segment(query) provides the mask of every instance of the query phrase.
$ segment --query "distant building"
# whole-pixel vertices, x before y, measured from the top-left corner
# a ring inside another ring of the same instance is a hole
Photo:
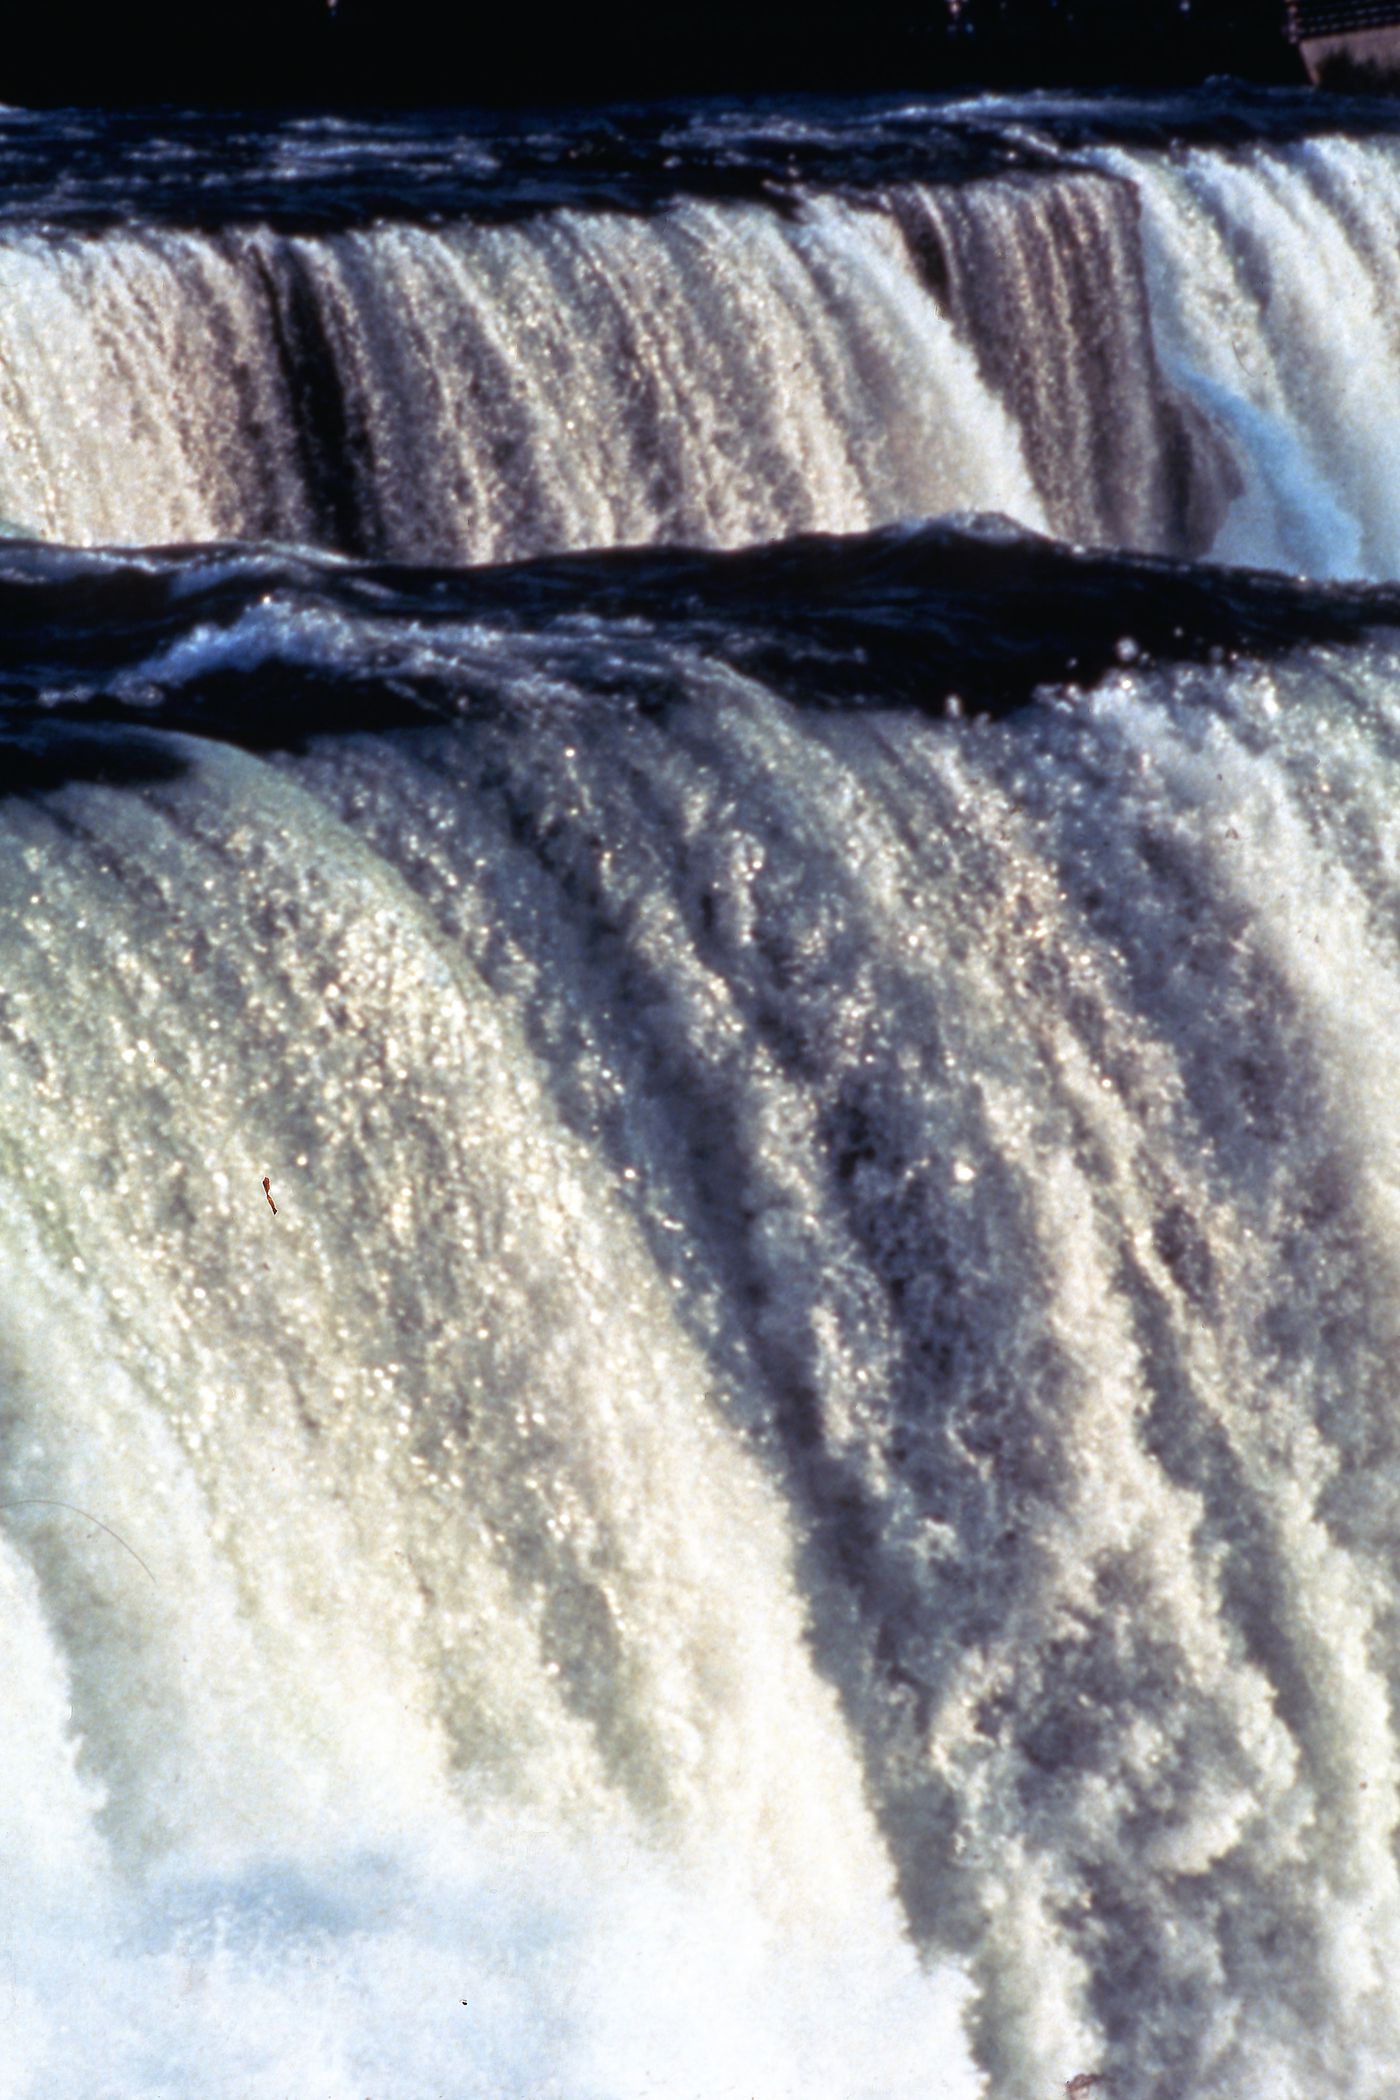
[[[1366,90],[1400,88],[1400,0],[1336,0],[1286,0],[1287,35],[1297,46],[1310,79],[1320,85]]]

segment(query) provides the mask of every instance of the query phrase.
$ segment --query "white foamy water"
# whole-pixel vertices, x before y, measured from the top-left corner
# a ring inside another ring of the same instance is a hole
[[[1231,599],[1208,579],[1064,560],[985,525],[904,565],[876,541],[855,587],[829,548],[479,585],[265,552],[192,564],[11,550],[0,585],[9,650],[0,703],[0,2100],[1049,2100],[1085,2075],[1108,2100],[1391,2100],[1400,2049],[1396,1363],[1400,1149],[1390,1049],[1400,1032],[1400,660],[1388,639],[1158,669],[1124,632],[1113,675],[990,721],[939,718],[964,630],[971,692],[1093,627],[1114,587],[1229,625]],[[631,541],[719,546],[958,509],[990,511],[1063,536],[1347,577],[1400,571],[1396,146],[1343,137],[1084,150],[938,184],[859,172],[839,190],[799,172],[817,129],[791,117],[788,169],[736,196],[716,130],[702,195],[541,203],[489,224],[450,209],[291,233],[237,209],[0,227],[0,516],[74,543],[258,538],[445,563]],[[1256,590],[1257,635],[1304,621]]]
[[[982,509],[1080,542],[1271,565],[1310,575],[1387,577],[1400,570],[1395,431],[1400,428],[1400,147],[1391,138],[1322,137],[1160,151],[1092,146],[1068,164],[939,183],[864,179],[841,193],[792,180],[774,202],[671,197],[649,209],[541,207],[495,225],[450,216],[294,234],[240,219],[214,231],[134,221],[95,232],[13,222],[0,231],[0,518],[38,535],[85,545],[259,537],[408,560],[493,561],[619,543],[733,546],[807,530],[859,531],[909,517]]]
[[[1188,149],[1168,163],[1147,155],[1106,155],[1140,193],[1151,304],[1165,370],[1225,435],[1243,484],[1214,545],[1215,556],[1315,576],[1384,578],[1400,573],[1400,287],[1396,276],[1400,231],[1400,150],[1393,141],[1331,137],[1273,149],[1222,154]]]
[[[459,725],[329,740],[271,762],[194,740],[124,730],[128,786],[78,780],[4,803],[0,828],[5,1674],[19,1719],[4,1743],[6,2093],[394,2095],[1043,2095],[1085,2071],[1145,2100],[1385,2099],[1399,2048],[1394,1450],[1396,1122],[1387,1048],[1399,1026],[1395,658],[1377,645],[1252,668],[1118,672],[1093,694],[986,726],[799,711],[752,681],[620,630],[560,642],[444,628],[433,644],[475,697]],[[670,678],[659,714],[593,689],[631,665]],[[285,627],[282,656],[333,662],[338,614]]]
[[[683,203],[650,219],[561,211],[505,228],[384,226],[324,238],[147,230],[62,239],[22,231],[0,236],[0,511],[44,535],[84,544],[268,536],[412,558],[498,560],[566,548],[670,540],[730,546],[796,529],[858,530],[894,517],[983,506],[1045,524],[1014,430],[938,307],[910,280],[898,232],[881,216],[817,198],[792,222],[764,208]]]
[[[580,2093],[866,2092],[967,2092],[949,1979],[922,1975],[893,1908],[891,1871],[862,1800],[859,1761],[806,1654],[786,1523],[761,1470],[713,1416],[708,1371],[600,1163],[561,1125],[515,1012],[413,906],[399,873],[266,766],[191,746],[191,772],[159,811],[131,796],[83,790],[7,821],[5,1318],[7,1671],[25,1721],[6,1774],[16,2092],[279,2093],[310,2079],[327,2092]]]

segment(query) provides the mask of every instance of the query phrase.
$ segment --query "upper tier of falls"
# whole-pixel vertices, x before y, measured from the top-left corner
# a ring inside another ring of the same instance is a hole
[[[8,217],[0,232],[0,513],[26,532],[82,544],[262,538],[409,561],[493,562],[576,548],[662,542],[727,547],[807,530],[856,531],[914,515],[989,510],[1077,542],[1262,563],[1316,575],[1400,574],[1400,412],[1400,143],[1390,137],[1262,136],[1225,145],[1087,142],[1016,158],[1004,141],[988,166],[930,180],[906,151],[896,167],[819,166],[724,189],[713,169],[628,191],[500,198],[448,188],[421,221],[390,199],[361,223],[231,208],[212,182],[124,222],[93,224],[97,210]]]

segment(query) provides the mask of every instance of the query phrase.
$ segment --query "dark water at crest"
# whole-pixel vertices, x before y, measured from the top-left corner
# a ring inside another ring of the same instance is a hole
[[[1191,145],[1239,149],[1269,139],[1284,145],[1317,134],[1394,135],[1398,123],[1389,101],[1340,98],[1226,82],[1192,95],[1087,96],[1066,92],[964,98],[888,97],[620,105],[602,110],[489,113],[470,109],[361,116],[158,110],[4,111],[0,116],[1,220],[20,225],[121,226],[134,218],[184,228],[249,222],[311,233],[395,218],[423,226],[466,216],[484,222],[565,207],[648,212],[684,196],[790,201],[794,183],[867,191],[889,182],[946,181],[1057,167],[1085,148],[1113,144],[1175,150]]]

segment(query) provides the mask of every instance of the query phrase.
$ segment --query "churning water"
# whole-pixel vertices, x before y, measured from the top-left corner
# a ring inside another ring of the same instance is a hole
[[[1221,95],[1161,104],[662,112],[550,125],[0,121],[0,629],[0,1861],[0,2096],[28,2100],[1046,2100],[1083,2075],[1106,2100],[1385,2100],[1400,2080],[1400,1414],[1400,591],[1400,141],[1373,111]]]

